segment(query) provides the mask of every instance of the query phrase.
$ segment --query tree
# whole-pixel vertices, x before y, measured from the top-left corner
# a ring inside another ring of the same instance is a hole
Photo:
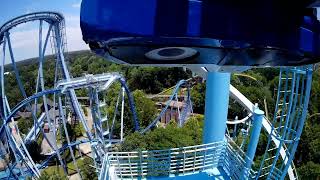
[[[187,134],[188,135],[192,138],[194,142],[191,144],[195,145],[202,144],[203,128],[204,116],[202,115],[194,115],[188,119],[186,123],[183,127],[183,128]]]
[[[62,174],[56,172],[50,173],[50,174],[44,171],[43,173],[42,171],[40,178],[39,176],[38,180],[65,180],[69,179],[64,175],[60,175]],[[29,179],[31,180],[31,178]]]
[[[147,150],[148,146],[147,142],[144,140],[143,139],[145,138],[144,135],[140,134],[138,131],[127,136],[125,141],[121,145],[119,150],[122,151],[126,151],[139,150],[144,151],[142,150]]]
[[[96,172],[96,170],[93,165],[94,165],[93,160],[89,157],[85,157],[84,159],[79,162],[79,167],[81,175],[83,180],[97,180],[98,178]]]
[[[132,94],[134,101],[135,106],[141,129],[142,128],[144,128],[150,124],[155,118],[157,114],[157,109],[154,102],[150,99],[146,97],[146,95],[143,91],[139,90],[135,90]],[[127,96],[125,98],[125,102],[124,123],[125,123],[124,130],[125,134],[127,135],[132,133],[134,129],[133,117],[129,104]],[[114,92],[119,92],[119,90],[117,90],[112,93],[107,95],[111,100],[108,107],[107,111],[109,117],[113,117],[113,116],[115,112],[115,107],[117,96]],[[120,117],[121,103],[120,103],[117,117],[118,117],[116,122],[115,123],[115,127],[113,130],[113,134],[117,136],[120,132]],[[109,121],[110,127],[113,121]]]
[[[76,132],[75,132],[77,128],[76,129],[74,125],[72,128],[72,125],[68,123],[66,123],[66,126],[67,132],[69,136],[69,138],[71,142],[75,140],[76,140]],[[64,127],[63,123],[62,125],[61,123],[59,130],[61,131],[61,135],[62,139],[61,140],[62,144],[66,144],[67,142],[66,133]]]
[[[179,80],[189,78],[191,73],[185,71],[181,68],[138,67],[130,67],[111,63],[87,51],[85,52],[68,53],[68,60],[69,66],[73,76],[79,76],[85,73],[90,74],[95,74],[114,71],[122,73],[125,77],[131,90],[140,90],[146,93],[158,93],[164,89],[175,85]],[[136,147],[141,147],[145,149],[171,147],[186,144],[191,144],[200,142],[202,121],[198,121],[201,128],[190,129],[193,126],[198,127],[194,122],[190,121],[190,126],[186,123],[186,127],[180,128],[172,128],[176,125],[172,122],[168,128],[159,128],[159,130],[148,132],[149,135],[137,135],[136,133],[129,135],[133,130],[132,115],[130,111],[126,96],[125,128],[126,140],[129,140],[128,149],[133,149]],[[313,174],[319,171],[317,168],[320,163],[320,157],[319,153],[320,143],[320,133],[319,122],[320,116],[316,115],[310,118],[310,116],[320,112],[320,70],[315,70],[313,74],[312,90],[310,95],[309,112],[308,118],[296,153],[295,162],[298,167],[306,168]],[[260,109],[264,109],[264,99],[266,99],[268,104],[269,113],[273,113],[276,96],[275,90],[277,89],[279,77],[279,69],[273,68],[260,68],[243,72],[243,74],[252,76],[254,79],[243,76],[232,75],[231,79],[231,83],[254,103],[259,103]],[[35,89],[38,65],[35,59],[17,62],[17,64],[27,96],[31,96]],[[152,120],[157,113],[151,103],[144,99],[138,99],[142,97],[142,93],[136,93],[138,94],[135,100],[138,112],[138,116],[141,121],[141,126],[144,127]],[[15,74],[12,73],[5,76],[5,88],[6,94],[10,107],[15,107],[23,98],[17,84]],[[198,84],[191,90],[194,112],[203,114],[205,105],[205,84]],[[47,89],[53,87],[55,59],[46,57],[44,68],[44,76]],[[109,90],[106,98],[110,109],[106,110],[111,118],[113,110],[117,97],[120,87],[119,83]],[[232,118],[246,114],[241,106],[234,102],[230,98],[228,118]],[[28,133],[33,124],[33,119],[17,119],[20,131],[24,134]],[[265,151],[263,149],[266,138],[261,136],[257,151]],[[87,96],[87,90],[79,90],[76,95]],[[120,131],[119,114],[116,123],[116,130]],[[12,66],[6,64],[5,71],[12,71]],[[148,142],[150,141],[156,141],[160,139],[159,145]],[[165,134],[162,139],[168,142],[161,141],[161,133]],[[43,138],[38,138],[39,143]],[[76,130],[75,134],[81,134]],[[168,132],[171,127],[172,132]],[[189,141],[191,136],[192,141]],[[175,139],[180,138],[185,140]],[[189,129],[186,129],[187,125]],[[69,127],[69,133],[71,132]]]
[[[75,137],[81,137],[83,135],[84,129],[81,122],[79,122],[75,124],[73,128],[74,129],[74,133]]]
[[[38,144],[37,141],[31,141],[27,143],[26,142],[26,147],[30,155],[35,162],[39,162],[43,159],[41,154],[42,150],[41,145]]]
[[[127,136],[125,141],[121,144],[120,149],[122,151],[153,150],[157,150],[173,148],[180,147],[195,145],[202,143],[202,134],[203,120],[203,116],[197,116],[190,118],[182,128],[179,128],[173,119],[165,128],[160,127],[148,132],[144,134],[136,133],[131,134]]]
[[[74,77],[78,77],[82,76],[83,71],[81,65],[79,64],[74,65],[71,69],[71,71]]]
[[[147,93],[151,93],[153,94],[161,92],[164,88],[166,88],[174,86],[179,80],[184,79],[191,77],[191,73],[189,71],[185,71],[181,68],[176,68],[144,67],[136,67],[129,70],[130,71],[126,77],[128,81],[129,87],[133,90],[139,89],[144,91]]]
[[[191,99],[193,107],[193,111],[196,113],[204,114],[205,102],[205,95],[206,87],[205,83],[199,83],[192,88],[191,93]]]
[[[137,89],[142,89],[147,93],[156,93],[160,92],[163,88],[163,85],[160,83],[156,74],[157,74],[157,69],[152,67],[147,67],[149,68],[136,68],[131,71],[130,76],[131,78],[128,79],[129,87],[134,90]]]
[[[319,180],[320,178],[320,164],[315,164],[314,162],[310,161],[308,162],[304,165],[302,165],[299,169],[298,167],[298,172],[301,179],[310,180],[308,179],[312,180],[310,179]]]
[[[29,130],[33,125],[33,120],[30,118],[20,118],[19,120],[18,118],[18,123],[17,123],[19,130],[21,133],[26,135],[29,131]]]
[[[154,102],[150,99],[146,97],[146,95],[143,91],[139,90],[135,90],[132,94],[135,102],[136,107],[137,115],[140,121],[140,125],[143,129],[144,128],[150,124],[153,121],[157,114],[157,109]]]

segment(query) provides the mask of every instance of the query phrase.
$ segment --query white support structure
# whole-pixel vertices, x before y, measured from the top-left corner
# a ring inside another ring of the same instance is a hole
[[[124,120],[123,122],[124,114],[124,100],[125,90],[123,86],[122,88],[122,97],[121,112],[121,128],[120,137],[120,141],[122,142],[124,138],[123,139],[124,133],[123,134],[124,127]]]

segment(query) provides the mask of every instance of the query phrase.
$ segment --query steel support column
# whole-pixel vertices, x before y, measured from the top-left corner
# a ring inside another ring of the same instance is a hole
[[[223,141],[225,138],[226,124],[228,111],[229,95],[230,77],[230,73],[208,72],[207,76],[206,85],[206,89],[205,120],[204,124],[203,143],[209,143]]]
[[[259,109],[257,107],[254,111],[253,118],[253,122],[252,129],[250,135],[250,140],[248,146],[247,153],[246,151],[245,167],[243,171],[243,175],[244,179],[249,179],[249,173],[255,156],[256,150],[259,141],[260,131],[261,133],[262,124],[264,113],[265,112]]]

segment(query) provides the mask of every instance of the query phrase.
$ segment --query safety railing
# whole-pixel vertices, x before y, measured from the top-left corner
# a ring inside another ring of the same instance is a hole
[[[220,165],[228,175],[231,178],[229,179],[234,179],[238,180],[239,179],[243,179],[243,175],[245,167],[245,160],[246,156],[244,152],[242,150],[231,138],[227,136],[227,142],[228,140],[226,151],[227,152],[223,154],[223,164]],[[252,170],[249,173],[250,178],[254,173]]]
[[[243,177],[246,154],[228,137],[226,137],[226,141],[185,147],[162,150],[145,151],[125,152],[109,152],[105,157],[103,165],[101,170],[103,179],[115,177],[122,179],[139,179],[148,177],[165,176],[181,176],[205,171],[213,168],[222,167],[225,173],[232,179],[240,179]],[[253,177],[256,173],[251,170],[250,169],[249,176]]]
[[[192,146],[162,150],[145,151],[127,152],[110,152],[105,156],[107,165],[108,166],[104,166],[112,170],[119,178],[124,179],[130,178],[131,179],[154,176],[184,175],[194,173],[215,167],[218,167],[223,159],[223,155],[226,149],[226,142],[222,141],[221,142]]]

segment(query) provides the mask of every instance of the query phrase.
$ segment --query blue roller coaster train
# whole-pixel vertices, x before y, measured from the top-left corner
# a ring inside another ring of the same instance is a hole
[[[232,1],[224,2],[201,0],[110,0],[106,2],[102,0],[82,0],[81,11],[81,28],[84,40],[92,51],[110,61],[127,65],[146,66],[185,67],[206,79],[206,89],[205,116],[203,132],[203,144],[162,150],[123,152],[114,151],[113,145],[124,142],[124,111],[131,111],[134,131],[143,134],[153,129],[166,114],[170,104],[179,101],[179,94],[184,97],[185,107],[178,111],[178,124],[181,128],[193,113],[189,80],[182,80],[177,83],[164,107],[156,118],[145,128],[140,127],[134,99],[123,76],[118,73],[91,74],[75,78],[70,74],[65,58],[67,47],[64,18],[62,14],[55,12],[40,12],[23,15],[9,21],[0,27],[1,67],[0,71],[1,89],[0,116],[3,123],[0,130],[0,162],[4,169],[0,173],[0,179],[14,179],[39,178],[43,169],[47,168],[55,160],[68,176],[67,165],[63,157],[65,152],[69,152],[78,177],[82,179],[76,158],[81,155],[74,152],[82,145],[88,145],[99,179],[146,179],[150,178],[169,179],[283,179],[299,179],[293,160],[305,122],[308,108],[314,64],[320,59],[320,24],[316,17],[314,7],[319,1],[296,2],[264,0],[257,2],[246,1],[240,2]],[[274,116],[270,118],[239,91],[230,84],[230,73],[240,72],[256,67],[280,67]],[[38,44],[39,54],[35,90],[28,98],[16,61],[9,32],[21,24],[30,22],[39,22]],[[14,76],[23,100],[11,108],[6,95],[6,82],[5,71],[6,59],[10,59]],[[47,143],[44,161],[35,161],[26,146],[42,137]],[[33,123],[27,135],[22,135],[15,120],[16,113],[23,110],[31,112]],[[49,44],[55,61],[53,88],[45,81],[44,60]],[[121,85],[111,117],[104,109],[106,101],[102,95],[114,84]],[[227,120],[229,97],[237,102],[248,113],[244,119]],[[86,135],[83,139],[74,141],[69,136],[68,122],[73,121],[72,115],[81,124]],[[268,138],[262,161],[255,162],[255,154],[260,136],[263,132]],[[91,114],[87,117],[76,93],[80,89],[88,93]],[[241,134],[230,134],[226,126],[242,126],[242,139],[239,145],[233,140]],[[114,137],[115,121],[120,121],[120,134]],[[61,143],[64,133],[66,143]],[[258,164],[258,168],[252,168],[254,163]],[[42,109],[32,108],[42,105]],[[128,109],[124,104],[128,100]],[[289,3],[293,6],[287,9]]]

